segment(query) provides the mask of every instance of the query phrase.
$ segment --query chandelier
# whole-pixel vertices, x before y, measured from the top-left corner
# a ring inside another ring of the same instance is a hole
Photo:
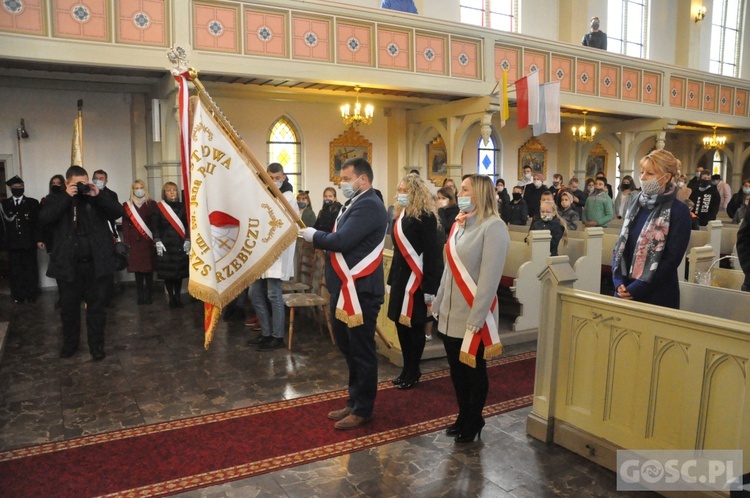
[[[597,127],[593,126],[589,129],[586,124],[586,116],[589,111],[583,111],[584,120],[582,125],[578,127],[574,126],[572,128],[573,141],[593,141],[596,132],[596,128]]]
[[[340,107],[343,121],[345,125],[355,125],[364,124],[368,125],[372,123],[374,111],[374,107],[369,104],[365,106],[364,115],[361,114],[362,109],[359,100],[360,87],[355,85],[355,90],[357,93],[356,102],[355,102],[353,114],[351,112],[350,104],[345,104]]]
[[[716,136],[716,125],[713,128],[713,136],[705,136],[703,139],[703,145],[704,149],[714,149],[721,150],[724,148],[726,141],[726,136]]]

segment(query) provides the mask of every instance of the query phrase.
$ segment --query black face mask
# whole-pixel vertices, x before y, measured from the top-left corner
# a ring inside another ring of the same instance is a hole
[[[58,193],[63,192],[63,187],[60,185],[51,185],[50,188],[50,192],[53,193]]]
[[[325,199],[323,202],[325,206],[331,205],[333,202],[333,200],[329,199]]]
[[[630,188],[630,183],[623,183],[622,185],[622,189],[625,190],[631,189]]]
[[[522,196],[522,194],[517,192],[512,193],[514,201],[515,200],[520,200]]]
[[[25,190],[24,187],[12,187],[11,190],[13,196],[15,197],[19,197],[23,196]]]
[[[708,187],[711,183],[711,181],[707,179],[704,179],[700,180],[700,186],[703,187]]]

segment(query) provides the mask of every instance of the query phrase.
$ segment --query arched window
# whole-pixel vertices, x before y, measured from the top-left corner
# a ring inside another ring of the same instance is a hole
[[[268,163],[279,162],[283,167],[284,171],[296,194],[302,188],[302,180],[300,154],[300,148],[301,144],[298,138],[298,134],[289,120],[284,117],[280,117],[271,128],[267,144],[268,150]]]
[[[721,154],[718,150],[714,152],[712,162],[712,175],[719,174],[724,178],[725,176],[723,173],[723,163]]]
[[[486,175],[492,178],[493,182],[497,180],[498,176],[498,169],[497,164],[499,155],[499,151],[492,136],[490,136],[488,143],[485,145],[482,138],[479,139],[477,144],[478,152],[477,173]]]

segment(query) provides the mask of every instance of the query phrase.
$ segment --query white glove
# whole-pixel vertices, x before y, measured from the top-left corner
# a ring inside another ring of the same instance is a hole
[[[428,294],[424,294],[424,301],[426,305],[431,306],[434,301],[435,297],[435,295]]]
[[[189,254],[191,245],[190,240],[185,240],[183,246],[183,251],[187,254]]]
[[[317,231],[316,229],[309,227],[306,228],[300,231],[303,238],[306,242],[312,243],[314,235]]]
[[[467,331],[473,334],[474,334],[478,333],[481,329],[481,327],[470,325],[467,324]]]
[[[390,294],[391,292],[391,287],[390,285],[386,285],[386,294]]]
[[[166,248],[163,243],[164,242],[158,241],[155,244],[157,255],[157,256],[161,257],[166,252]]]

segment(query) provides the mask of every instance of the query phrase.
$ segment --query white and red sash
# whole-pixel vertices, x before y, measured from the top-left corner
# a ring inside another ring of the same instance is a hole
[[[141,236],[150,240],[153,240],[153,235],[150,229],[140,215],[136,207],[130,199],[124,206],[124,209],[126,214]]]
[[[423,255],[417,253],[409,240],[403,233],[402,221],[404,217],[404,212],[402,211],[393,226],[393,235],[400,252],[406,261],[411,271],[411,273],[407,282],[400,314],[398,322],[410,328],[414,302],[414,295],[416,291],[420,286],[423,278]]]
[[[337,319],[352,327],[363,325],[363,314],[356,290],[355,281],[359,278],[372,274],[382,262],[384,243],[384,238],[379,245],[351,269],[348,266],[342,253],[331,251],[331,264],[342,283],[335,314]],[[334,225],[333,231],[336,231],[341,212]]]
[[[502,354],[503,348],[499,338],[498,330],[493,313],[497,306],[498,300],[495,296],[480,331],[475,334],[467,332],[463,340],[459,357],[460,361],[472,367],[476,367],[476,353],[480,344],[484,343],[484,360]],[[459,258],[456,249],[456,234],[460,224],[454,223],[446,245],[446,258],[457,286],[470,308],[472,308],[477,291],[477,286],[464,265]]]
[[[185,227],[182,222],[172,208],[164,201],[158,202],[158,206],[161,212],[180,237],[184,239],[186,235]]]

